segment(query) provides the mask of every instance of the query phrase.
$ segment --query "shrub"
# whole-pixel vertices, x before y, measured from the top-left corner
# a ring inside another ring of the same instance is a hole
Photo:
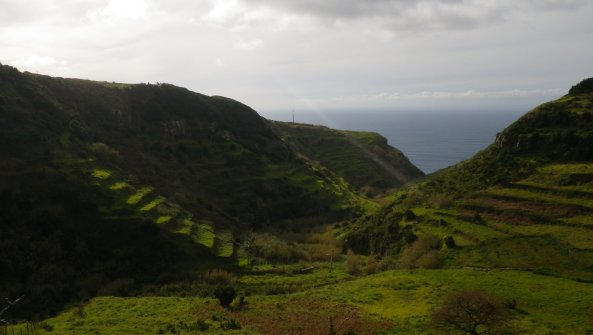
[[[221,306],[228,308],[233,301],[236,297],[237,293],[234,287],[230,286],[218,286],[214,291],[214,295],[218,300]]]
[[[450,195],[443,193],[436,193],[438,194],[434,194],[431,198],[431,201],[435,208],[442,209],[449,208],[453,203],[453,199]]]
[[[453,237],[452,236],[448,236],[444,238],[444,242],[447,247],[447,248],[452,249],[456,247],[456,243]]]
[[[350,275],[357,274],[359,271],[359,256],[354,253],[350,248],[347,253],[346,270],[347,273],[352,274]]]
[[[418,267],[425,268],[435,268],[438,264],[438,255],[436,251],[440,248],[440,240],[434,236],[426,234],[419,237],[412,245],[408,246],[404,249],[400,258],[400,263],[401,267],[410,269]]]
[[[415,265],[419,268],[428,269],[433,269],[438,268],[439,264],[439,260],[437,252],[433,250],[426,253],[421,256],[415,261]]]
[[[107,145],[105,143],[99,142],[95,142],[90,145],[90,150],[100,159],[104,161],[108,161],[115,162],[119,160],[120,158],[120,154],[117,150],[113,149],[112,149]]]
[[[201,275],[201,279],[205,284],[216,285],[222,285],[231,286],[235,285],[238,281],[237,277],[234,274],[224,270],[218,269],[212,269],[214,270],[209,270]]]
[[[224,330],[238,330],[242,328],[240,324],[236,320],[232,319],[226,319],[222,321],[220,327]]]
[[[230,308],[233,310],[238,310],[242,308],[245,303],[245,297],[242,295],[238,295],[240,296],[235,297],[232,302],[231,301]]]
[[[378,269],[378,263],[375,257],[373,256],[369,256],[364,267],[363,266],[362,272],[364,275],[368,275],[376,273]]]
[[[411,209],[407,209],[404,213],[403,218],[404,216],[404,220],[408,222],[412,221],[416,219],[416,215],[415,214]]]

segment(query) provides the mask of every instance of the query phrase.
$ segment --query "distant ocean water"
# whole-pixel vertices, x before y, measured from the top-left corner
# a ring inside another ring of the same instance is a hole
[[[388,139],[389,144],[399,149],[419,168],[427,174],[455,164],[469,158],[493,142],[497,133],[516,120],[527,111],[523,109],[514,110],[510,109],[502,111],[485,110],[473,111],[466,110],[462,111],[355,111],[351,110],[343,111],[335,110],[323,112],[309,111],[295,111],[295,122],[322,125],[337,129],[348,130],[375,131],[379,133]],[[271,120],[286,121],[292,121],[292,111],[264,111],[259,114]]]

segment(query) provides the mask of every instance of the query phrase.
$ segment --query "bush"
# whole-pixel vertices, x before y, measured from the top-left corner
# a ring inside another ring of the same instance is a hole
[[[438,268],[439,264],[438,252],[434,251],[429,251],[429,252],[419,257],[415,262],[416,267],[424,269],[433,269]]]
[[[456,243],[453,237],[452,236],[448,236],[444,238],[444,242],[447,247],[447,248],[452,249],[456,247]]]
[[[111,162],[117,162],[120,158],[120,153],[116,150],[111,148],[104,143],[100,142],[95,142],[90,145],[90,150],[100,159],[104,161]]]
[[[438,194],[434,194],[431,198],[431,201],[435,208],[442,209],[449,208],[453,203],[453,199],[450,195],[443,193],[436,193]]]
[[[245,297],[242,295],[238,295],[240,296],[235,297],[232,302],[231,301],[230,308],[233,310],[238,310],[242,308],[245,303]]]
[[[352,275],[357,274],[359,271],[359,256],[354,253],[350,248],[347,253],[346,272]]]
[[[224,270],[218,269],[212,269],[214,270],[209,270],[201,275],[201,279],[203,283],[213,285],[222,285],[231,286],[235,285],[238,281],[237,277],[234,274]]]
[[[375,257],[373,256],[369,256],[364,267],[363,266],[362,272],[364,275],[368,275],[376,273],[378,270],[378,263]]]
[[[438,266],[438,255],[436,251],[440,248],[440,240],[434,236],[426,234],[419,237],[412,245],[408,246],[404,249],[400,258],[400,263],[401,267],[411,269],[419,267],[422,268],[434,268]]]
[[[412,221],[416,219],[416,215],[415,214],[412,210],[408,209],[404,212],[403,218],[404,216],[404,220],[408,222]]]
[[[222,287],[217,287],[214,291],[214,295],[218,300],[221,306],[225,307],[226,308],[230,307],[230,305],[237,296],[237,293],[234,287],[230,286],[220,286]]]
[[[220,327],[224,330],[238,330],[242,328],[240,324],[236,320],[232,319],[226,319],[222,321]]]

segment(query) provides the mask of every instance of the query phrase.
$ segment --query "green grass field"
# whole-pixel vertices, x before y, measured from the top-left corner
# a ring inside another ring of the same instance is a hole
[[[137,297],[131,298],[97,297],[87,303],[68,310],[44,322],[44,327],[54,329],[50,332],[39,331],[40,334],[160,334],[164,333],[185,334],[328,334],[328,317],[332,317],[336,330],[340,333],[353,330],[356,334],[374,334],[376,330],[382,330],[381,334],[436,334],[429,326],[430,314],[447,293],[464,288],[479,289],[504,299],[515,299],[518,307],[512,312],[514,319],[513,324],[522,334],[592,334],[593,285],[521,271],[424,270],[411,271],[397,270],[361,277],[353,277],[343,272],[343,263],[339,263],[330,274],[326,263],[312,273],[302,274],[292,272],[288,274],[263,268],[240,277],[240,286],[245,290],[253,289],[246,297],[246,305],[241,309],[234,311],[223,309],[213,298],[185,297]],[[261,288],[293,287],[290,293],[279,294],[275,291],[266,294]],[[226,322],[231,319],[240,324],[241,330],[224,330]]]

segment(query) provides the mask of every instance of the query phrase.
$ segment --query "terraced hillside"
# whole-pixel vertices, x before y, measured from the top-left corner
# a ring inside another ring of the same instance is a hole
[[[589,281],[593,280],[593,171],[593,91],[572,89],[572,93],[557,100],[539,106],[500,133],[494,143],[471,159],[427,178],[422,182],[396,194],[397,199],[378,213],[362,219],[346,227],[345,232],[352,248],[361,252],[392,253],[410,248],[418,236],[433,235],[441,239],[441,245],[431,252],[432,262],[424,262],[431,267],[474,267],[519,269]],[[420,260],[412,260],[412,266],[422,266]]]

